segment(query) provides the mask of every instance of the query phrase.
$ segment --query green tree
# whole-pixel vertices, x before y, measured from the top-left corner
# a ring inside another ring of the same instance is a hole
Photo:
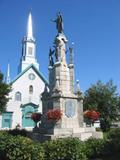
[[[4,78],[2,73],[0,71],[0,114],[6,110],[6,104],[8,101],[9,100],[8,95],[11,89],[10,85],[9,85],[4,82]]]
[[[119,117],[118,113],[120,113],[120,98],[117,92],[117,87],[114,85],[112,80],[111,80],[105,84],[100,81],[97,81],[97,83],[93,85],[87,90],[86,90],[85,94],[84,103],[84,110],[95,110],[100,112],[100,125],[102,130],[105,131],[109,130],[110,128],[111,123],[115,120],[116,121]]]

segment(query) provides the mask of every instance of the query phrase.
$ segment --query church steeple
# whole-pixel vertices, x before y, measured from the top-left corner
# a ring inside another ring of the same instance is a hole
[[[29,37],[33,38],[33,34],[32,25],[32,16],[30,11],[28,19],[27,34],[27,37]]]
[[[7,69],[6,82],[8,85],[10,82],[10,64],[8,63]]]
[[[39,64],[37,63],[36,56],[36,42],[34,37],[33,36],[32,20],[32,15],[30,11],[28,18],[27,29],[27,35],[23,38],[22,45],[22,56],[21,58],[19,72],[20,72],[27,68],[29,65],[34,64],[34,65],[39,71]]]

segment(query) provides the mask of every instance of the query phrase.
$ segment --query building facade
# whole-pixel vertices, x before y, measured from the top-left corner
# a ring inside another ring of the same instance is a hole
[[[39,65],[36,58],[36,42],[34,36],[33,38],[32,21],[32,17],[30,12],[28,19],[27,34],[23,39],[22,44],[22,53],[18,70],[18,74],[10,83],[9,65],[8,68],[7,77],[6,81],[11,84],[12,88],[12,90],[9,95],[10,99],[6,107],[7,108],[5,114],[4,112],[0,118],[0,128],[6,129],[7,128],[16,128],[14,127],[19,126],[22,128],[30,128],[30,129],[34,127],[34,123],[32,119],[31,118],[32,113],[37,112],[42,112],[42,106],[41,95],[44,90],[46,84],[47,86],[48,84],[46,80],[39,70]]]

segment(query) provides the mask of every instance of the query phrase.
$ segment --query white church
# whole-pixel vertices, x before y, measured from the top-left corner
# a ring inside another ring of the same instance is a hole
[[[11,84],[12,86],[12,90],[9,95],[10,99],[6,107],[6,112],[1,115],[3,116],[0,116],[0,128],[3,129],[12,128],[12,129],[19,125],[21,128],[25,128],[30,129],[34,127],[34,123],[32,119],[31,118],[31,114],[35,112],[42,112],[42,106],[41,95],[44,90],[46,84],[48,86],[48,82],[40,72],[39,69],[39,65],[36,58],[36,43],[35,39],[33,35],[32,22],[32,18],[31,13],[29,13],[27,31],[27,35],[23,38],[22,45],[22,53],[19,66],[19,73],[10,83],[9,65],[8,67],[7,78],[7,82]]]

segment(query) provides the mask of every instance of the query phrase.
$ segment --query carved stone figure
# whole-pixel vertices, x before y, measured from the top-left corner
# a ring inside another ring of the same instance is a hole
[[[56,27],[58,31],[58,33],[63,33],[63,23],[62,16],[60,12],[58,12],[57,17],[57,19],[52,21],[56,22]]]
[[[66,44],[67,40],[65,36],[63,35],[58,35],[60,36],[56,36],[55,41],[55,53],[56,61],[66,62],[66,54],[65,56],[66,52]]]
[[[59,60],[59,47],[55,47],[55,54],[56,62],[60,61]]]
[[[53,52],[51,48],[50,47],[49,54],[49,66],[53,66],[54,65],[54,61],[52,56],[54,53],[54,49]]]

